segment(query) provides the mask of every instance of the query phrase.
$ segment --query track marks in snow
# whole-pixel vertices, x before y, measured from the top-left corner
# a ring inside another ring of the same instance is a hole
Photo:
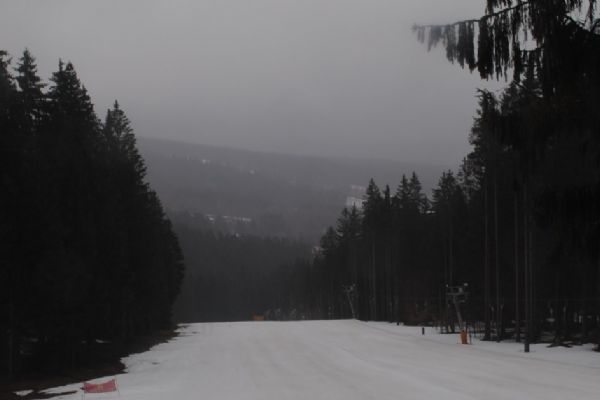
[[[194,398],[238,400],[368,400],[404,399],[417,400],[443,399],[448,400],[588,399],[597,399],[600,392],[600,355],[590,352],[539,348],[535,354],[518,353],[516,345],[476,342],[471,346],[458,345],[455,335],[420,335],[420,328],[354,321],[326,321],[270,322],[253,322],[192,324],[181,328],[181,336],[171,342],[160,345],[145,353],[133,355],[124,360],[129,373],[118,376],[122,400],[180,400]],[[63,397],[70,400],[79,399],[79,395]]]

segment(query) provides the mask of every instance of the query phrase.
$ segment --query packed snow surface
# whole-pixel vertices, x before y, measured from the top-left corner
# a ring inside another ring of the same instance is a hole
[[[423,337],[420,328],[354,321],[302,321],[298,322],[253,322],[192,324],[181,328],[179,337],[168,343],[159,345],[147,352],[130,356],[123,360],[127,367],[127,373],[117,376],[120,393],[85,395],[86,399],[159,400],[210,399],[304,400],[403,399],[445,400],[466,399],[562,399],[600,399],[600,354],[592,352],[589,347],[547,349],[546,345],[533,345],[531,353],[522,353],[522,346],[516,343],[493,343],[474,340],[472,345],[458,345],[458,335],[440,335],[428,327]],[[72,385],[51,390],[57,393],[77,388],[81,385]],[[82,399],[80,393],[59,397],[65,399]],[[98,382],[113,377],[98,377]]]

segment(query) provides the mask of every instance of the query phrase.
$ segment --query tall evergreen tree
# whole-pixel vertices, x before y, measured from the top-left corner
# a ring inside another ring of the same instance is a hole
[[[43,89],[45,86],[38,75],[35,59],[27,48],[20,59],[16,69],[17,75],[16,80],[20,89],[19,98],[20,107],[22,111],[22,122],[21,130],[30,135],[32,134],[35,128],[33,124],[39,124],[42,117],[44,102],[44,96]]]
[[[66,365],[74,366],[94,357],[95,338],[111,340],[115,352],[123,342],[168,325],[174,300],[178,293],[183,271],[183,259],[176,236],[157,196],[145,181],[145,166],[136,148],[134,135],[127,117],[117,104],[109,112],[104,126],[99,122],[90,98],[71,64],[60,63],[47,94],[43,89],[45,85],[38,76],[34,57],[26,50],[16,66],[16,80],[11,76],[6,52],[0,51],[0,207],[0,331],[2,372],[14,373],[30,367],[58,369]]]

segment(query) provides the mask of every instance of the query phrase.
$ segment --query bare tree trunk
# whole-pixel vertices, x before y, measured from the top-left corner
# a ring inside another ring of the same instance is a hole
[[[14,333],[15,329],[14,316],[14,290],[12,286],[9,289],[9,319],[8,342],[8,376],[12,377],[14,373],[14,353],[15,355],[14,346]]]
[[[514,245],[515,267],[515,338],[516,342],[521,342],[520,319],[519,292],[519,287],[520,283],[519,276],[519,255],[518,238],[519,234],[518,213],[518,195],[515,189],[514,196]]]
[[[371,295],[372,300],[371,311],[372,315],[371,316],[373,320],[377,320],[377,287],[376,278],[377,280],[376,273],[376,262],[375,249],[376,251],[375,242],[375,237],[372,240],[372,297]]]
[[[484,254],[484,309],[485,331],[483,340],[491,340],[490,300],[489,270],[489,205],[488,182],[487,176],[484,181]]]
[[[597,274],[597,278],[596,276],[597,282],[596,293],[600,293],[600,253],[599,251],[598,257],[598,261],[597,270],[598,268]],[[596,329],[598,333],[597,336],[597,341],[596,350],[600,352],[600,329]],[[600,302],[599,300],[596,306],[596,307],[600,307]]]
[[[525,331],[524,352],[530,352],[531,329],[530,312],[529,274],[529,238],[530,240],[529,231],[529,217],[528,194],[528,185],[526,181],[523,190],[523,235],[524,245],[523,249],[524,259],[524,287],[525,291],[524,295],[525,301]]]
[[[497,174],[496,169],[494,172],[494,239],[495,261],[495,281],[496,303],[496,341],[500,342],[502,334],[501,333],[501,321],[500,292],[500,278],[499,245],[499,227],[498,229],[499,222],[498,215]]]
[[[448,247],[448,259],[449,279],[449,283],[451,287],[455,284],[454,280],[453,261],[453,225],[451,211],[448,216],[449,220],[449,224]]]
[[[579,343],[582,344],[586,342],[587,336],[587,298],[588,294],[586,281],[584,277],[583,287],[584,287],[582,299],[581,310],[580,312],[581,326],[580,338]],[[588,274],[587,273],[582,275],[584,276]]]
[[[385,283],[386,291],[386,305],[386,320],[392,323],[392,309],[391,305],[392,293],[392,284],[391,251],[390,235],[388,231],[386,234],[386,279]]]
[[[528,224],[529,228],[529,239],[528,243],[529,247],[529,257],[528,255],[529,263],[528,269],[529,273],[529,283],[530,287],[529,292],[530,299],[529,302],[530,310],[529,314],[531,330],[530,341],[534,341],[536,338],[537,325],[535,316],[536,312],[535,301],[536,297],[535,290],[534,269],[535,265],[534,250],[534,233],[535,227],[533,221],[533,217],[531,212],[529,212],[529,220]],[[531,203],[531,197],[530,200]]]

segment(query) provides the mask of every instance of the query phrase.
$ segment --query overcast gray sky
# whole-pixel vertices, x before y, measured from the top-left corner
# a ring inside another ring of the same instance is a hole
[[[479,16],[485,6],[482,0],[87,0],[2,0],[0,7],[0,45],[16,58],[27,46],[37,58],[40,73],[46,80],[56,68],[59,57],[73,62],[101,117],[114,99],[118,99],[129,116],[138,135],[267,151],[366,158],[375,157],[436,164],[456,164],[469,150],[467,139],[475,109],[475,90],[484,85],[478,77],[448,63],[441,48],[430,53],[417,42],[410,29],[413,22],[438,23]]]

